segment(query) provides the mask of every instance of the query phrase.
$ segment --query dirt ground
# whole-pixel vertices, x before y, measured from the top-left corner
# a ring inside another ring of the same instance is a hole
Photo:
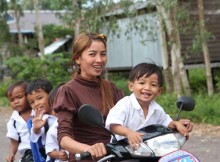
[[[215,126],[204,124],[194,124],[194,126],[193,130],[190,134],[190,138],[189,139],[183,147],[182,149],[187,151],[191,153],[197,157],[201,162],[219,162],[220,160],[219,145],[220,147],[220,126]],[[2,108],[0,106],[0,161],[2,162],[4,161],[9,149],[9,140],[5,137],[6,133],[6,124],[11,115],[11,111],[10,109]],[[18,161],[18,157],[17,157],[15,161],[16,162]]]

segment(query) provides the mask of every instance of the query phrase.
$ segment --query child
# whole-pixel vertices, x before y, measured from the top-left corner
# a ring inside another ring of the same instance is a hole
[[[156,97],[160,95],[162,90],[163,80],[162,70],[156,65],[152,63],[140,63],[134,67],[131,71],[129,75],[129,80],[128,87],[132,94],[121,99],[110,111],[107,117],[106,122],[106,128],[111,130],[114,133],[119,135],[116,135],[117,140],[127,137],[130,145],[133,146],[140,143],[142,140],[143,133],[135,132],[139,129],[152,124],[161,124],[168,127],[172,129],[176,129],[182,134],[186,136],[189,134],[186,127],[178,121],[173,121],[168,114],[166,114],[161,106],[154,101]]]
[[[30,136],[31,144],[34,160],[38,162],[45,161],[46,157],[45,148],[44,149],[46,134],[50,126],[55,122],[56,122],[56,118],[57,117],[53,116],[53,112],[48,102],[48,96],[53,87],[51,83],[48,80],[44,79],[37,79],[30,82],[27,87],[26,90],[27,99],[31,107],[34,111],[35,112],[34,117],[32,120],[28,121],[29,128],[33,125],[33,126],[30,131]]]
[[[49,129],[46,135],[46,141],[45,148],[47,156],[47,161],[53,159],[55,159],[55,162],[57,162],[66,161],[68,158],[68,156],[66,152],[60,149],[58,144],[57,137],[57,130],[58,124],[59,123],[55,122],[54,123]],[[52,90],[49,95],[48,99],[50,107],[52,107],[56,93],[60,86],[61,86],[65,83],[61,83]]]
[[[12,162],[15,160],[15,156],[17,151],[18,150],[21,156],[22,157],[20,161],[22,162],[26,160],[31,162],[33,161],[32,154],[32,153],[30,149],[30,143],[29,139],[30,137],[28,132],[27,121],[30,117],[31,113],[31,108],[29,104],[25,95],[25,90],[27,86],[27,83],[23,81],[20,81],[13,84],[11,84],[7,90],[6,95],[9,101],[10,105],[10,107],[14,110],[12,114],[10,119],[7,124],[7,134],[6,136],[11,140],[10,145],[10,150],[9,154],[6,159],[7,162]]]

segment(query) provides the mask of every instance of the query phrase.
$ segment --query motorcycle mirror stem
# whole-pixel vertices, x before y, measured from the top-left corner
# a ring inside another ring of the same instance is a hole
[[[176,119],[174,120],[178,121],[180,116],[181,111],[183,106],[183,104],[182,102],[179,108],[178,114],[176,115]]]

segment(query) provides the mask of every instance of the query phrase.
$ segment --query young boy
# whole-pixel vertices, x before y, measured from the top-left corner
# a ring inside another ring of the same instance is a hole
[[[43,158],[45,160],[48,162],[57,160],[55,159],[66,159],[65,153],[66,152],[57,150],[54,148],[48,152],[52,155],[51,156],[47,156],[48,150],[48,142],[52,140],[55,140],[50,136],[46,134],[49,133],[50,135],[52,130],[52,133],[58,133],[53,131],[55,129],[52,129],[57,122],[57,119],[55,115],[54,117],[54,113],[49,103],[49,95],[51,91],[53,88],[52,84],[47,80],[45,79],[36,79],[29,83],[27,88],[26,91],[27,98],[32,108],[35,112],[35,116],[32,121],[33,125],[32,129],[31,130],[31,142],[32,142],[39,146],[41,149],[40,151]],[[37,156],[36,154],[36,160],[34,161],[37,161]],[[44,150],[46,146],[47,150]]]
[[[25,95],[25,90],[27,86],[27,83],[23,81],[19,81],[10,85],[7,90],[6,95],[9,101],[10,105],[10,107],[14,110],[12,114],[10,119],[7,124],[7,134],[6,136],[11,140],[10,145],[9,154],[6,159],[7,162],[12,162],[15,160],[15,156],[17,151],[18,150],[21,156],[21,161],[33,161],[31,149],[30,151],[30,142],[29,138],[30,138],[28,131],[27,125],[27,121],[30,117],[31,113],[31,108],[29,104]]]
[[[131,71],[129,75],[129,80],[128,87],[132,94],[121,99],[110,111],[107,117],[106,122],[106,128],[111,130],[113,133],[117,134],[116,137],[119,140],[127,137],[130,145],[132,146],[141,142],[143,134],[135,131],[139,129],[152,124],[161,124],[168,127],[172,129],[176,129],[182,134],[186,136],[188,135],[187,129],[181,122],[177,121],[173,121],[168,114],[166,114],[161,106],[155,102],[155,98],[159,96],[162,90],[163,80],[162,70],[156,65],[152,63],[142,63],[135,66]]]
[[[34,160],[39,162],[47,160],[46,159],[45,146],[45,142],[46,134],[50,126],[56,121],[56,117],[54,115],[53,117],[53,112],[49,105],[48,100],[48,96],[50,92],[53,88],[52,84],[46,79],[35,79],[29,83],[26,89],[26,93],[27,99],[31,107],[34,112],[32,121],[28,121],[29,129],[31,129],[30,132],[30,138],[31,144]]]

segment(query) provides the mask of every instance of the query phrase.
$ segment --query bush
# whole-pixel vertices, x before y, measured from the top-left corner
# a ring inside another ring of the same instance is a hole
[[[71,68],[69,61],[71,56],[65,55],[62,53],[57,53],[59,54],[55,54],[47,55],[42,59],[36,57],[36,58],[29,59],[31,58],[25,56],[19,57],[11,57],[11,58],[7,60],[6,64],[7,66],[10,70],[13,81],[22,80],[29,81],[38,78],[46,78],[51,81],[53,85],[56,85],[62,82],[69,80],[70,75],[68,71],[69,68]]]

